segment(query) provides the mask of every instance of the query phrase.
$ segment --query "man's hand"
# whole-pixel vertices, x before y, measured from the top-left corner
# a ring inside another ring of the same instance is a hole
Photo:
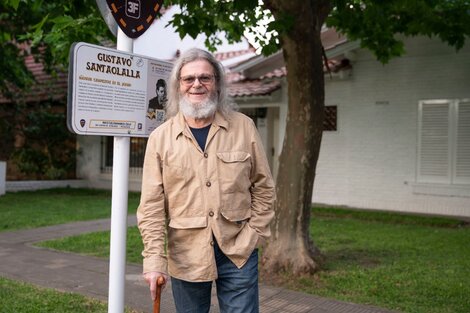
[[[169,280],[169,276],[167,274],[159,272],[148,272],[143,274],[145,281],[149,284],[151,296],[151,297],[154,302],[156,295],[156,285],[157,280],[160,276],[164,278],[164,283],[162,287],[162,289],[166,286],[166,282]]]

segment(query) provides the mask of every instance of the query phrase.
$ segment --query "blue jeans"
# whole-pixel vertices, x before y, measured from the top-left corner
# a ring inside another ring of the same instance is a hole
[[[217,294],[221,313],[259,313],[258,279],[258,250],[255,249],[244,266],[240,270],[226,257],[215,242],[214,248],[218,274],[216,282]],[[172,290],[177,312],[180,313],[205,313],[209,312],[211,299],[212,282],[188,282],[171,277]]]

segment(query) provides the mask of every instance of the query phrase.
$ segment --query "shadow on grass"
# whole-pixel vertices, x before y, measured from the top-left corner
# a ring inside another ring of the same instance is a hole
[[[392,260],[397,257],[397,253],[387,250],[371,250],[347,248],[343,248],[341,249],[327,252],[323,254],[326,260],[321,269],[325,271],[333,270],[337,268],[344,268],[345,266],[352,267],[361,267],[367,269],[374,268],[383,264],[383,260]]]
[[[416,225],[447,228],[453,228],[470,227],[470,220],[464,218],[439,216],[421,215],[414,213],[380,211],[376,210],[356,209],[332,207],[313,207],[312,211],[313,217],[328,218],[333,218],[354,219],[364,221],[371,221],[389,224]]]

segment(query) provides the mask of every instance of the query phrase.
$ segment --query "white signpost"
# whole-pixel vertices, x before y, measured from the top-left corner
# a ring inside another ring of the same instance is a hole
[[[132,54],[133,40],[125,35],[122,30],[118,29],[117,50],[84,43],[76,43],[71,49],[71,56],[69,72],[69,82],[67,124],[70,131],[80,135],[114,136],[111,224],[109,280],[108,313],[124,313],[127,220],[130,141],[130,137],[146,137],[165,120],[164,110],[149,108],[150,100],[156,96],[156,83],[160,80],[167,81],[172,68],[172,63]],[[166,99],[160,99],[162,106]]]
[[[156,98],[156,83],[160,80],[167,81],[172,67],[172,63],[132,54],[133,40],[126,36],[122,30],[118,28],[117,50],[84,43],[77,43],[72,47],[69,74],[69,85],[67,123],[69,130],[80,135],[114,136],[112,195],[109,282],[108,313],[124,313],[124,302],[128,195],[128,181],[130,146],[130,137],[146,137],[165,120],[165,110],[148,107],[152,98]],[[159,99],[163,106],[166,99]]]
[[[84,43],[74,44],[71,49],[69,71],[67,125],[71,132],[82,135],[114,136],[110,253],[108,308],[108,313],[124,313],[127,219],[130,143],[130,137],[146,137],[165,120],[164,108],[166,91],[157,93],[157,82],[160,89],[165,87],[172,68],[172,63],[133,54],[133,38],[137,38],[150,27],[164,0],[105,0],[97,0],[98,7],[111,32],[116,35],[117,29],[117,50]]]
[[[124,308],[125,291],[126,253],[127,221],[128,199],[128,182],[130,146],[130,137],[114,136],[113,157],[112,203],[111,218],[110,249],[109,277],[108,288],[108,313],[124,313]],[[133,48],[133,40],[129,38],[119,28],[118,33],[118,40],[117,49],[125,51],[132,52]]]

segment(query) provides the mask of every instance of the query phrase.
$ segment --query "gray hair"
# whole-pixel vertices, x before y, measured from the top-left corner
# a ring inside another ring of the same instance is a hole
[[[216,80],[217,88],[217,109],[223,116],[227,117],[230,112],[235,110],[235,104],[230,101],[227,92],[225,77],[225,70],[221,63],[217,61],[213,55],[206,51],[196,48],[192,48],[182,54],[175,63],[169,79],[169,89],[168,94],[169,96],[166,108],[166,116],[169,118],[177,114],[179,110],[180,92],[180,82],[179,82],[181,70],[184,65],[197,60],[205,60],[211,64],[213,68]]]

